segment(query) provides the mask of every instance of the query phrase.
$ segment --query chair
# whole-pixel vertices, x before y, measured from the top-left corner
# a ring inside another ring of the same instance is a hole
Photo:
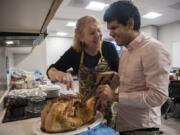
[[[163,118],[167,119],[167,116],[169,111],[172,107],[174,104],[174,111],[176,107],[177,102],[178,103],[180,104],[180,81],[178,80],[174,81],[171,81],[169,85],[169,97],[168,101],[169,103],[165,112],[165,117]]]

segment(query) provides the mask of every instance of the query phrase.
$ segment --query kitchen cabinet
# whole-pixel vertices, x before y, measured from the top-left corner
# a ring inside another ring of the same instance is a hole
[[[53,17],[56,11],[60,5],[63,0],[12,0],[1,0],[0,9],[0,19],[1,17],[0,26],[0,46],[5,46],[12,47],[16,46],[17,47],[25,46],[27,47],[35,45],[37,45],[45,38],[47,34],[46,33],[47,26]],[[7,44],[6,41],[10,41],[9,40],[14,42],[11,44]]]

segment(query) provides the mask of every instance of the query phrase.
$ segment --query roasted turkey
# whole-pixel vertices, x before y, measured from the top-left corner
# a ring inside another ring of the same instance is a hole
[[[41,113],[41,130],[45,132],[52,133],[58,133],[67,131],[74,130],[83,125],[89,122],[93,121],[96,112],[95,109],[95,97],[92,97],[87,100],[83,104],[82,99],[83,98],[79,95],[65,95],[61,96],[57,99],[50,101],[43,109]]]

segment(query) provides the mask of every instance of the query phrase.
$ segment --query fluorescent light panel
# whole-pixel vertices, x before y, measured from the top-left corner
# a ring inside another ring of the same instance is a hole
[[[89,3],[85,8],[86,9],[97,11],[101,11],[106,7],[109,5],[101,2],[92,1],[90,2]]]
[[[154,19],[163,15],[160,13],[154,12],[150,12],[142,16],[143,18],[150,19]]]
[[[14,42],[10,40],[11,41],[6,41],[6,44],[9,45],[14,44]]]
[[[76,25],[76,21],[68,21],[66,25],[66,26],[71,27],[75,27]]]
[[[64,32],[57,32],[57,35],[60,36],[67,36],[68,34]]]

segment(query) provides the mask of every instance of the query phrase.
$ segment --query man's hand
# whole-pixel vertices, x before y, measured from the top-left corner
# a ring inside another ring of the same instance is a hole
[[[99,111],[104,112],[105,112],[105,108],[107,107],[107,103],[111,103],[114,99],[114,93],[110,87],[110,86],[106,84],[107,85],[101,85],[97,88],[96,93],[96,94],[98,98],[96,105],[96,107]]]
[[[113,101],[114,99],[114,93],[110,86],[107,84],[106,85],[102,85],[98,86],[97,90],[96,91],[96,95],[100,98],[104,100]]]
[[[112,71],[110,71],[106,72],[98,73],[96,77],[96,85],[103,84],[109,84],[112,90],[113,89],[114,90],[118,87],[120,82],[119,77],[117,73]]]
[[[96,80],[96,84],[103,84],[107,83],[111,78],[112,80],[112,78],[114,74],[114,72],[112,71],[107,71],[109,72],[105,72],[97,73]]]

